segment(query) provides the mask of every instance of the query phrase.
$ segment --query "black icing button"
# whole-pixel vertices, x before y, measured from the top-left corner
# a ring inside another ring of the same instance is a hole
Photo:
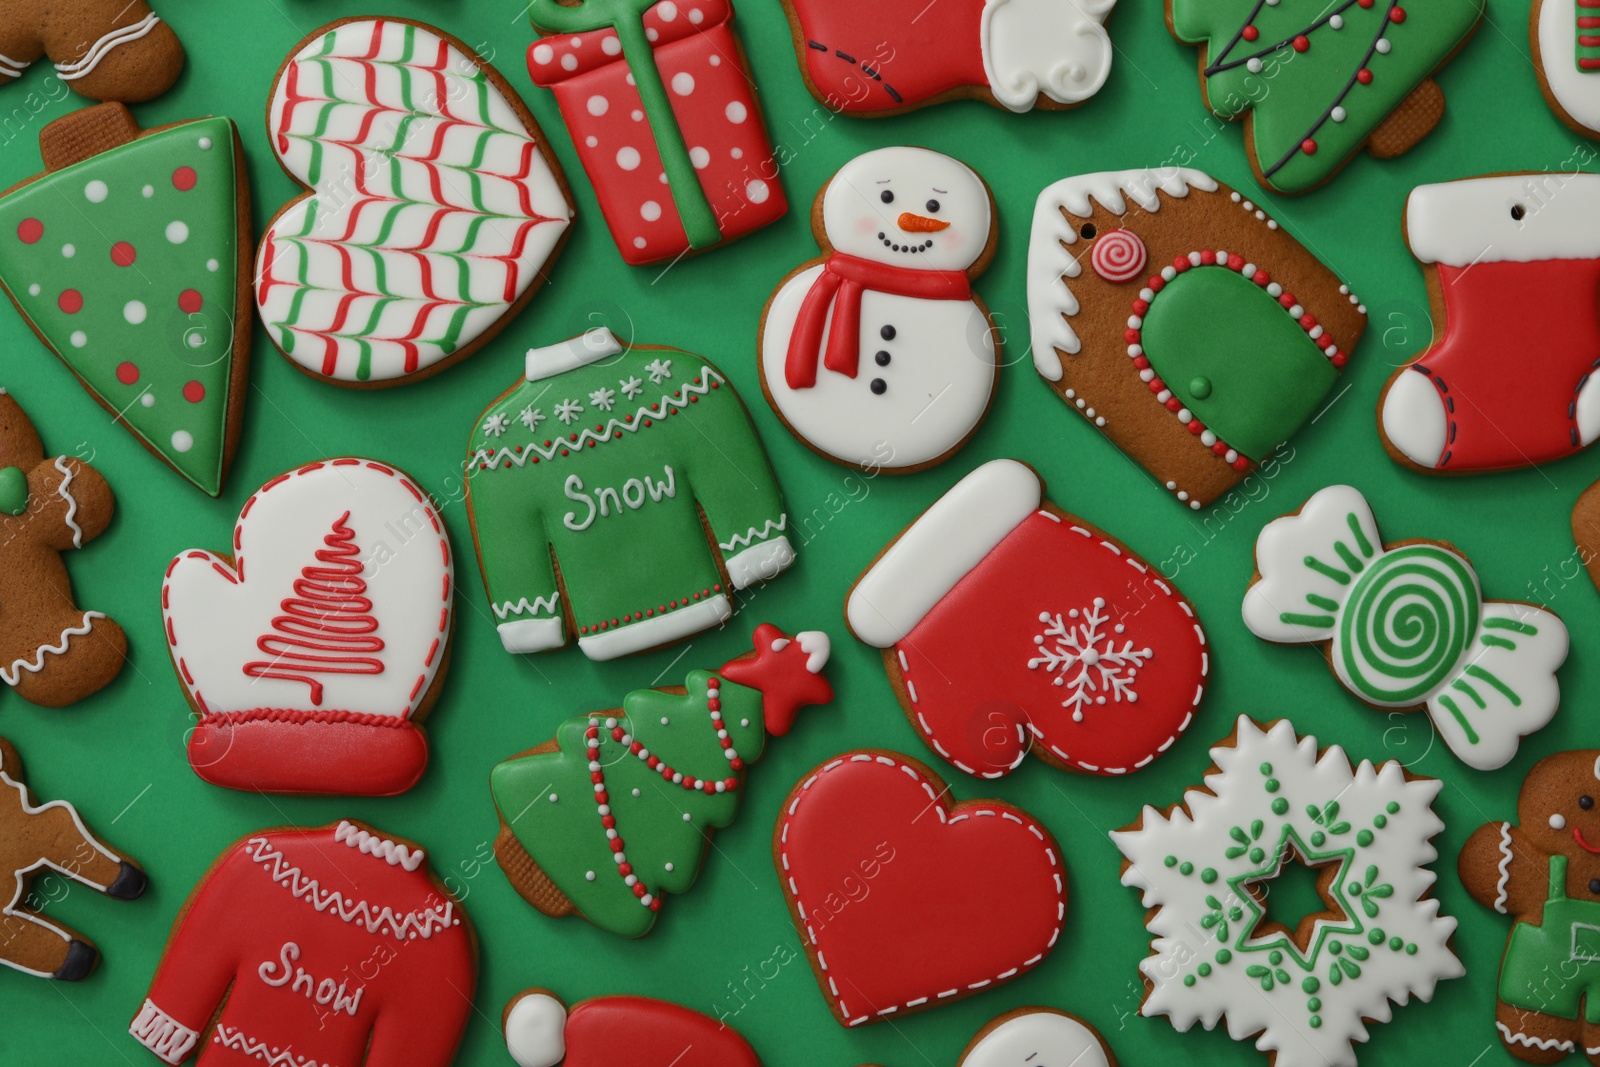
[[[891,325],[884,325],[880,331],[880,335],[884,341],[892,341],[896,335],[896,329]]]
[[[886,351],[881,350],[876,353],[874,359],[878,366],[887,366],[891,361],[890,353]]]
[[[870,384],[870,389],[874,394],[881,395],[885,393],[887,389],[887,384],[882,378],[874,378]]]

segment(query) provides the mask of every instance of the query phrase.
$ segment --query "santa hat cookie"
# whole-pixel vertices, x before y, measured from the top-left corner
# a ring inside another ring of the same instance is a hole
[[[975,98],[1012,111],[1072,108],[1085,102],[1102,88],[1111,70],[1114,49],[1104,27],[1117,0],[1092,0],[1064,3],[1053,0],[958,0],[932,21],[918,0],[892,0],[866,5],[830,0],[784,0],[807,88],[832,111],[869,116],[889,115],[953,99]]]
[[[1187,729],[1205,693],[1210,651],[1193,607],[1160,573],[1114,538],[1044,500],[1042,481],[1032,469],[1014,460],[994,460],[962,479],[889,545],[855,583],[845,605],[846,620],[855,637],[882,650],[885,667],[908,720],[941,758],[968,774],[992,779],[1012,772],[1030,751],[1058,769],[1119,776],[1141,769],[1170,748]]]
[[[1416,187],[1408,197],[1404,230],[1413,255],[1422,263],[1434,323],[1442,324],[1429,347],[1391,377],[1379,401],[1379,429],[1387,453],[1404,467],[1427,473],[1464,474],[1541,464],[1577,453],[1600,436],[1600,386],[1593,372],[1600,357],[1600,321],[1592,297],[1600,281],[1600,175],[1527,173],[1498,175]],[[1507,360],[1506,352],[1539,352],[1539,359]]]
[[[1366,326],[1366,309],[1337,277],[1255,204],[1197,169],[1168,167],[1077,175],[1044,188],[1036,203],[1028,257],[1028,296],[1034,366],[1051,389],[1140,464],[1191,510],[1210,504],[1272,457],[1275,450],[1321,409]]]
[[[890,146],[854,158],[831,179],[817,198],[811,224],[825,255],[792,271],[768,300],[759,332],[763,391],[778,416],[801,441],[824,458],[849,466],[906,474],[942,462],[968,441],[986,415],[999,374],[999,334],[970,281],[986,269],[996,250],[997,223],[993,199],[983,178],[959,160],[921,148]]]
[[[386,796],[408,790],[428,764],[427,742],[416,723],[429,711],[443,682],[453,624],[453,557],[444,523],[429,496],[402,472],[370,459],[340,458],[313,463],[275,478],[247,501],[235,528],[231,557],[202,550],[184,552],[168,567],[161,599],[172,660],[199,722],[188,738],[189,762],[199,776],[219,786],[265,792]]]
[[[185,53],[174,31],[142,0],[8,0],[4,21],[0,23],[0,87],[22,78],[27,69],[42,58],[52,61],[56,78],[83,96],[98,101],[142,102],[164,93],[174,84],[184,65]]]
[[[501,1019],[507,1050],[518,1067],[613,1067],[627,1063],[670,1065],[674,1067],[760,1067],[760,1061],[744,1037],[721,1021],[668,1002],[635,996],[604,996],[581,1001],[569,1009],[553,994],[538,988],[523,991],[507,1003]]]

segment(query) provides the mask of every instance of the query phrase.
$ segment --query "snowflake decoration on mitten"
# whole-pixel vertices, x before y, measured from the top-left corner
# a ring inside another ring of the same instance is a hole
[[[573,399],[566,399],[556,406],[555,413],[563,424],[569,424],[579,417],[583,410],[582,405]]]
[[[519,421],[530,430],[535,430],[545,417],[541,410],[534,408],[531,404],[523,408],[519,416]]]
[[[1228,1033],[1238,1040],[1254,1036],[1257,1049],[1273,1056],[1274,1067],[1356,1067],[1353,1043],[1368,1040],[1367,1021],[1389,1021],[1391,1001],[1430,1000],[1437,982],[1465,973],[1449,946],[1457,921],[1439,914],[1439,902],[1428,896],[1437,877],[1426,866],[1438,856],[1430,840],[1445,828],[1430,806],[1442,786],[1437,779],[1410,776],[1398,761],[1353,766],[1338,745],[1319,752],[1315,737],[1300,737],[1285,719],[1263,727],[1241,715],[1232,737],[1210,750],[1215,767],[1179,804],[1163,812],[1147,804],[1134,826],[1110,835],[1125,858],[1122,883],[1141,890],[1153,940],[1141,969],[1150,987],[1140,1014],[1166,1015],[1177,1030],[1186,1032],[1197,1020],[1209,1030],[1225,1014]],[[1322,909],[1292,928],[1267,920],[1265,900],[1286,862],[1321,868]]]
[[[497,437],[503,435],[509,425],[509,419],[503,414],[497,413],[486,419],[482,429],[488,435]]]
[[[646,369],[652,383],[658,384],[671,377],[671,371],[672,361],[658,358],[647,365]]]
[[[1041,654],[1028,660],[1030,670],[1042,667],[1055,674],[1053,685],[1068,687],[1069,696],[1061,705],[1071,710],[1073,721],[1082,721],[1084,708],[1090,704],[1103,705],[1109,696],[1112,701],[1133,703],[1139,699],[1134,687],[1138,671],[1154,654],[1150,647],[1135,649],[1132,641],[1124,639],[1119,647],[1116,639],[1126,629],[1121,622],[1106,628],[1110,620],[1104,597],[1096,597],[1089,608],[1069,610],[1066,616],[1044,612],[1039,615],[1039,621],[1046,624],[1045,630],[1033,639]]]

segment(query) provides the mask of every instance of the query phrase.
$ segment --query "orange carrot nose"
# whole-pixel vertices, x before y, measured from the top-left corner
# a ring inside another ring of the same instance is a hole
[[[949,227],[950,223],[944,221],[907,212],[901,214],[896,222],[900,229],[907,232],[936,233]]]

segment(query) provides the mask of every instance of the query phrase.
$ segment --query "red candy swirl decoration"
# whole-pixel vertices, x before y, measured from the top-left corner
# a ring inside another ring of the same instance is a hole
[[[1094,241],[1091,256],[1091,264],[1096,273],[1106,281],[1114,283],[1126,282],[1140,275],[1143,271],[1147,261],[1146,249],[1141,239],[1132,231],[1125,229],[1115,229],[1102,234]]]

